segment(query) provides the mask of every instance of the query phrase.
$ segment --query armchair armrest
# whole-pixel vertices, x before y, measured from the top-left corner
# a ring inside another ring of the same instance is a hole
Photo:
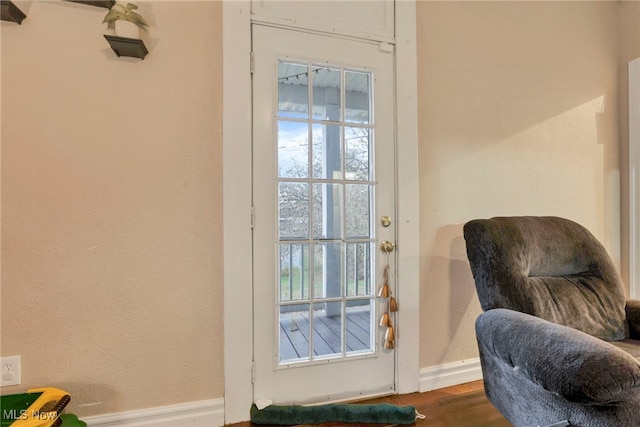
[[[627,300],[625,309],[626,313],[626,318],[629,330],[629,338],[636,339],[640,340],[640,300],[632,300]]]
[[[577,330],[526,314],[506,309],[494,309],[481,314],[476,321],[476,332],[482,358],[496,358],[512,366],[514,370],[545,389],[570,401],[582,404],[604,404],[624,399],[630,390],[635,388],[640,394],[640,364],[633,357],[622,350],[604,341]]]

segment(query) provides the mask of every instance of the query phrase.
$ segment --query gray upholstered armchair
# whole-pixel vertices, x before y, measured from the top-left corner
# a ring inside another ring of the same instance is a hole
[[[604,248],[587,229],[572,221],[555,217],[499,217],[490,219],[469,221],[464,227],[467,252],[483,312],[476,321],[476,331],[486,392],[489,399],[511,423],[518,427],[546,426],[567,421],[564,425],[587,427],[640,427],[640,300],[626,300],[621,279]]]

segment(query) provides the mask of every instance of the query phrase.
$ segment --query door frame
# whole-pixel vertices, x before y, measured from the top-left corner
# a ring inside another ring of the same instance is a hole
[[[223,183],[224,279],[224,379],[225,424],[246,421],[253,398],[253,319],[246,309],[246,301],[252,300],[253,268],[251,259],[252,239],[252,214],[251,85],[251,0],[223,1]],[[396,79],[396,125],[397,240],[400,244],[397,253],[397,281],[401,284],[396,295],[400,309],[396,323],[398,331],[396,366],[396,392],[409,393],[419,390],[419,221],[417,89],[416,14],[415,0],[402,0],[395,3],[396,39],[396,70],[402,70],[402,79]]]
[[[629,194],[629,257],[629,298],[640,299],[640,263],[638,259],[640,251],[640,209],[640,122],[636,119],[640,114],[640,57],[629,62],[628,66],[629,118]]]

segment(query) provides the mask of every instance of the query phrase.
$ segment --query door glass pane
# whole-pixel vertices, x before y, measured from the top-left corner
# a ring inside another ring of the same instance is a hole
[[[371,186],[366,184],[346,184],[345,207],[345,224],[346,232],[345,234],[347,238],[367,238],[371,235],[369,214],[371,205],[370,194]]]
[[[352,300],[347,302],[346,315],[346,342],[347,352],[367,352],[372,346],[372,336],[371,332],[373,323],[372,319],[374,311],[374,300],[370,299],[364,299],[362,300]]]
[[[342,290],[343,252],[341,243],[316,243],[314,247],[314,292],[313,296],[314,300],[329,298],[342,297]]]
[[[314,239],[338,239],[342,237],[342,227],[343,201],[342,192],[343,186],[340,184],[313,184],[313,235]]]
[[[342,302],[329,302],[322,304],[318,304],[313,311],[314,338],[313,345],[313,353],[317,356],[321,356],[338,355],[342,353]]]
[[[369,100],[370,88],[370,76],[368,73],[349,71],[345,71],[345,93],[346,115],[345,122],[369,123],[370,111],[370,104]]]
[[[305,64],[300,64],[280,62],[278,66],[278,117],[288,117],[307,118],[309,113],[308,76],[308,66]]]
[[[309,124],[282,120],[278,122],[278,175],[282,178],[306,178],[309,174],[308,170],[309,160],[308,125]]]
[[[312,66],[313,101],[312,118],[320,120],[340,121],[342,116],[341,111],[341,70],[324,67]]]
[[[372,180],[371,173],[371,158],[370,154],[371,138],[371,130],[366,128],[359,128],[347,127],[345,130],[345,170],[346,179],[351,180]]]
[[[309,304],[301,304],[297,305],[283,305],[280,307],[279,322],[279,361],[293,361],[303,359],[309,359],[309,349],[310,325],[308,320]]]
[[[313,177],[319,179],[333,179],[338,180],[342,178],[342,139],[341,135],[342,131],[342,127],[338,125],[334,125],[318,124],[314,123],[312,129],[312,145],[313,155],[312,157]]]
[[[346,243],[346,295],[350,297],[357,296],[367,296],[372,295],[373,289],[371,285],[370,267],[371,263],[371,243],[356,243]]]
[[[291,301],[306,300],[310,298],[309,244],[282,243],[280,246],[280,266],[279,270],[280,284],[280,302]]]
[[[280,239],[286,240],[298,238],[307,238],[309,234],[309,184],[300,182],[281,182],[279,185],[279,232]]]
[[[276,243],[279,256],[277,284],[277,300],[279,315],[279,361],[283,363],[313,361],[317,359],[338,358],[375,352],[375,294],[373,248],[375,244],[373,201],[376,186],[371,165],[374,125],[371,121],[371,74],[362,71],[289,61],[278,64],[279,115],[278,122],[278,239]],[[309,100],[309,85],[312,95]],[[343,92],[344,85],[349,93]]]

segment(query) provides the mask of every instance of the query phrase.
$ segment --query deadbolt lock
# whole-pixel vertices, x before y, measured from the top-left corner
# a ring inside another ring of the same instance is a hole
[[[391,224],[391,218],[388,216],[382,216],[381,219],[381,225],[384,227],[389,227]]]

